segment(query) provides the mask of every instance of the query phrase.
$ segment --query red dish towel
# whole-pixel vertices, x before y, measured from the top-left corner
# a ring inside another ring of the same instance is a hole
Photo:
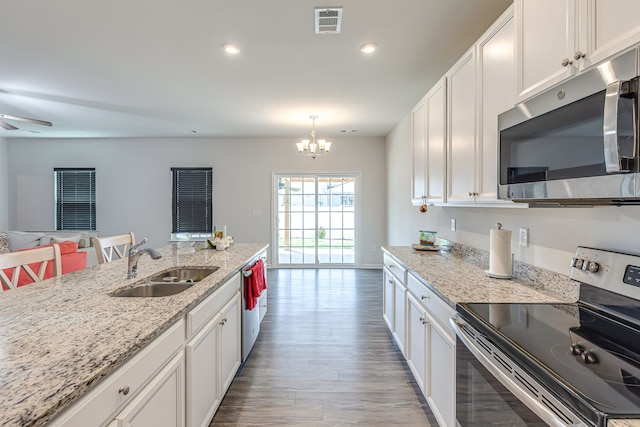
[[[253,267],[250,268],[251,274],[245,278],[245,290],[246,308],[251,311],[257,304],[258,299],[262,291],[266,289],[266,284],[264,270],[264,263],[262,259],[259,259]]]

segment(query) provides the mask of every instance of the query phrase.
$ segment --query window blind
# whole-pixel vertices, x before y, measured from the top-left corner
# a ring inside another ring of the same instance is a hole
[[[173,203],[172,228],[172,233],[180,233],[187,232],[191,233],[200,232],[211,232],[213,221],[213,177],[212,168],[172,168],[173,190],[172,205]]]
[[[57,230],[96,230],[96,201],[95,168],[54,168],[55,194],[55,221]]]

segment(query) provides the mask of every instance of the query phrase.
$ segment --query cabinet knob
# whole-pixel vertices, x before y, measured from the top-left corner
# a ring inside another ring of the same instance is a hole
[[[576,61],[582,59],[586,57],[586,53],[585,53],[581,51],[577,51],[574,56],[574,58]]]
[[[571,59],[567,58],[566,58],[562,60],[561,65],[564,67],[566,67],[573,64],[573,61]]]
[[[422,295],[421,298],[423,300],[428,299],[431,297],[428,295]]]
[[[118,390],[118,394],[119,393],[126,396],[127,395],[129,394],[130,390],[130,386],[128,385],[124,386],[126,387],[122,387]]]
[[[422,323],[423,324],[427,324],[428,322],[426,318],[424,317],[420,317],[420,319],[419,319]]]
[[[222,325],[223,325],[227,322],[227,318],[223,318],[220,323]]]

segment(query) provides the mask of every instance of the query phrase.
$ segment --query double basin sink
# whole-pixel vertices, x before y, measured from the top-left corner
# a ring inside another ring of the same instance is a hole
[[[219,269],[219,267],[215,266],[206,268],[188,267],[181,267],[164,270],[140,281],[138,285],[110,294],[114,297],[160,297],[174,295],[184,291],[205,278]]]

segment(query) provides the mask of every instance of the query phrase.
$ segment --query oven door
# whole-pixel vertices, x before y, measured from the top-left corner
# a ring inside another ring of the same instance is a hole
[[[450,319],[457,336],[456,355],[456,420],[461,427],[468,427],[492,425],[517,426],[588,426],[580,418],[559,401],[523,369],[503,353],[485,336],[461,319]]]

